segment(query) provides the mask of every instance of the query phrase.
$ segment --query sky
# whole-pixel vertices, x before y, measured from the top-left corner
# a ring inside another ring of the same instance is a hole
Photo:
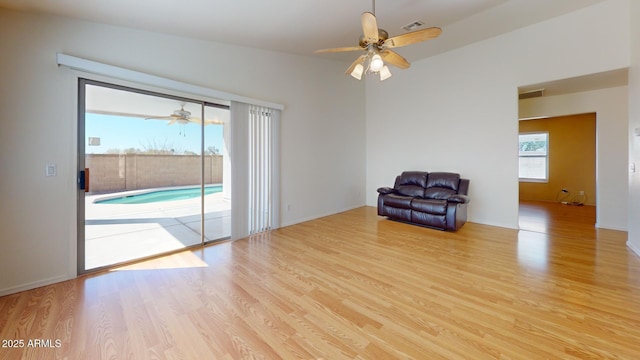
[[[169,120],[162,120],[127,117],[86,113],[85,119],[85,153],[90,154],[104,154],[111,150],[122,150],[130,148],[136,148],[143,151],[150,148],[172,149],[178,154],[188,151],[200,154],[201,125],[197,124],[182,125],[175,123],[168,126]],[[222,152],[223,140],[222,125],[206,125],[205,130],[205,150],[210,146],[214,146]],[[100,146],[88,145],[89,137],[100,138]]]

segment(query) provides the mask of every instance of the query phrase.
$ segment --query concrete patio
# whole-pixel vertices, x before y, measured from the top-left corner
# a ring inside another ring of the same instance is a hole
[[[103,204],[93,202],[99,198],[112,197],[117,194],[102,194],[85,196],[85,269],[93,269],[181,249],[190,246],[200,244],[201,236],[200,198],[139,204]],[[206,242],[229,238],[231,225],[230,216],[231,202],[220,193],[205,195],[205,226],[204,237]],[[122,195],[138,192],[127,192]]]

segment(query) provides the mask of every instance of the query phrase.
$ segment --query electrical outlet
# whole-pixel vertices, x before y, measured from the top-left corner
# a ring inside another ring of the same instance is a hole
[[[584,196],[582,195],[586,195],[585,194],[583,190],[580,190],[579,193],[579,195]]]

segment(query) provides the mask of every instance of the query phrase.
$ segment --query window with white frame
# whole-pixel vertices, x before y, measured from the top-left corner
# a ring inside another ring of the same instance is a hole
[[[544,182],[548,181],[549,158],[548,155],[549,136],[548,132],[533,132],[529,133],[523,133],[519,134],[519,181]]]

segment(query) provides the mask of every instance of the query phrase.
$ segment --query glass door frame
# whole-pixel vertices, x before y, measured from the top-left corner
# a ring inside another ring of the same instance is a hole
[[[77,108],[78,125],[77,130],[77,153],[78,157],[77,166],[77,269],[78,275],[102,270],[124,263],[118,263],[94,268],[86,269],[86,237],[85,174],[85,163],[86,149],[85,145],[86,135],[86,85],[98,86],[135,93],[191,103],[200,105],[201,111],[200,118],[202,119],[200,131],[200,231],[200,243],[188,246],[178,251],[190,248],[199,247],[209,243],[225,239],[215,239],[207,241],[205,235],[205,160],[205,107],[212,107],[229,109],[229,106],[182,96],[168,94],[156,91],[139,89],[134,87],[123,85],[82,77],[78,77]],[[125,263],[139,261],[149,257],[144,257],[124,262]],[[156,254],[149,256],[154,257],[162,254]],[[86,182],[90,185],[90,179]]]

